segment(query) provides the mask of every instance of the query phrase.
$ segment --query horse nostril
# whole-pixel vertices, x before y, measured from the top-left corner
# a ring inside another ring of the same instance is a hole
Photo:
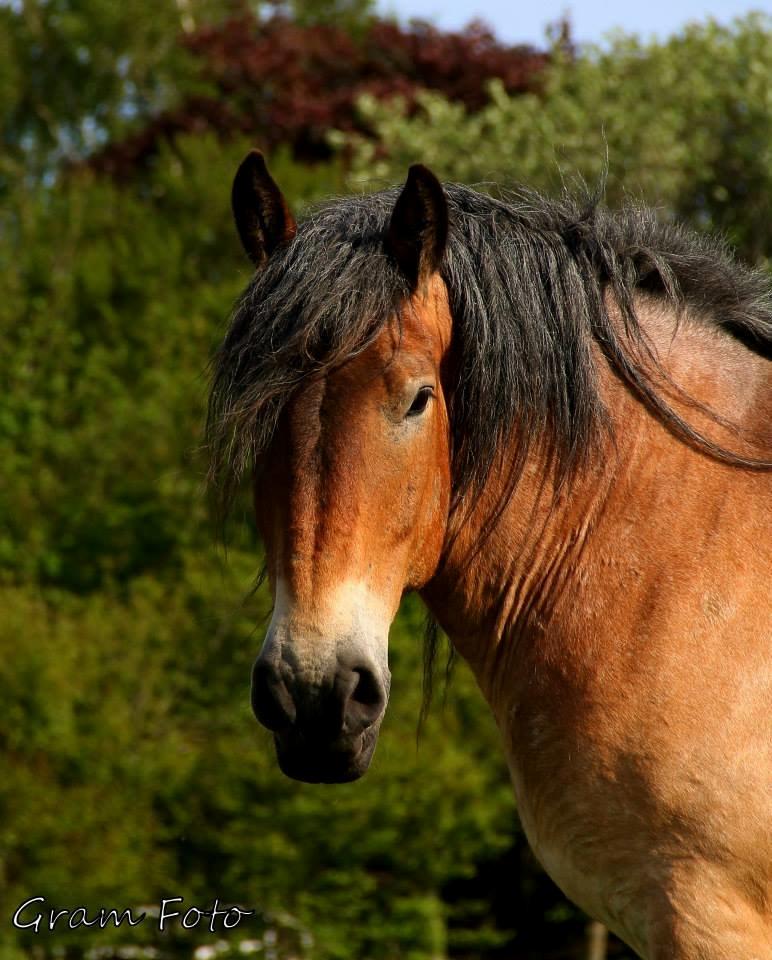
[[[344,706],[344,728],[351,732],[368,728],[378,720],[384,709],[386,701],[386,693],[382,682],[375,671],[365,666],[353,668],[355,682],[347,701]]]
[[[351,695],[351,700],[367,706],[381,706],[385,699],[381,684],[374,673],[369,669],[365,667],[353,670],[358,677],[358,681]]]
[[[258,658],[253,668],[251,698],[252,709],[258,721],[268,729],[275,732],[285,729],[294,723],[296,716],[296,707],[284,681],[275,666]]]

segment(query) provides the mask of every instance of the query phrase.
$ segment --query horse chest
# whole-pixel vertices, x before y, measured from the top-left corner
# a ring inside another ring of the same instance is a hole
[[[745,929],[757,922],[772,889],[768,825],[772,822],[767,773],[772,758],[768,742],[769,720],[758,709],[769,693],[758,695],[758,685],[768,691],[768,657],[761,644],[752,671],[709,666],[699,681],[687,664],[671,659],[668,670],[649,668],[643,656],[636,658],[637,670],[623,680],[623,662],[609,655],[598,668],[588,668],[586,659],[577,656],[570,668],[557,669],[547,657],[522,661],[506,701],[491,699],[502,734],[523,828],[538,859],[568,897],[623,938],[643,956],[650,956],[656,932],[652,917],[673,914],[696,918],[697,928],[709,913],[708,929]],[[665,659],[652,653],[657,665]],[[709,659],[703,644],[703,664]]]
[[[624,750],[621,731],[618,740],[612,724],[607,724],[600,743],[596,732],[597,720],[583,713],[573,683],[568,679],[561,685],[555,685],[549,700],[541,693],[521,696],[500,722],[520,820],[533,851],[551,877],[571,899],[590,915],[601,920],[645,956],[647,905],[657,884],[657,866],[652,855],[653,839],[642,811],[629,804],[626,792],[609,772]]]

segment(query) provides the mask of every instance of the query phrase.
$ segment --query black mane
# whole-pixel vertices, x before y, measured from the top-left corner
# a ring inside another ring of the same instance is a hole
[[[591,198],[549,199],[524,189],[499,200],[460,185],[445,184],[451,225],[442,274],[448,287],[460,360],[459,379],[451,400],[456,498],[483,482],[495,457],[518,428],[517,464],[521,466],[533,441],[549,436],[560,476],[565,476],[587,456],[608,418],[599,395],[591,346],[598,344],[615,370],[656,414],[686,441],[725,461],[752,466],[764,465],[718,447],[682,420],[660,395],[646,371],[651,358],[636,313],[636,294],[653,294],[693,318],[724,330],[766,357],[772,356],[772,302],[768,276],[736,263],[723,243],[657,220],[653,212],[639,206],[612,213]],[[365,347],[398,311],[408,295],[407,283],[385,251],[383,241],[398,192],[393,189],[376,194],[335,200],[316,209],[300,224],[296,238],[258,271],[235,310],[231,326],[215,360],[207,428],[211,465],[210,478],[220,506],[226,510],[240,478],[256,465],[271,440],[282,408],[306,375],[327,371]],[[622,327],[608,316],[606,292],[611,294],[623,317]]]

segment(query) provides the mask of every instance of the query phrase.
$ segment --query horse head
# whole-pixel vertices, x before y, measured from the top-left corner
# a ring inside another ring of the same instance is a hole
[[[388,632],[404,591],[423,587],[438,565],[447,523],[450,494],[449,417],[445,366],[450,346],[450,315],[445,287],[437,272],[446,241],[448,212],[441,184],[425,167],[415,166],[395,203],[388,230],[382,238],[383,253],[402,277],[405,296],[391,317],[340,363],[309,370],[289,394],[253,479],[257,524],[266,549],[267,570],[274,601],[273,615],[253,671],[252,703],[256,718],[274,734],[279,762],[285,774],[306,781],[340,782],[359,778],[369,766],[389,695]],[[289,209],[258,153],[248,155],[234,179],[233,208],[242,243],[260,272],[280,248],[303,243]],[[351,309],[344,280],[337,294],[341,313]],[[338,337],[334,316],[324,335],[329,343]]]

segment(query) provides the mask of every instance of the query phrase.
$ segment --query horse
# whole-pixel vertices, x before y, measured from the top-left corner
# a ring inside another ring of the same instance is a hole
[[[388,632],[404,593],[415,590],[473,672],[498,724],[523,827],[536,857],[568,897],[649,960],[772,958],[772,500],[770,496],[772,309],[769,278],[735,261],[726,244],[664,221],[637,204],[612,213],[590,190],[549,199],[523,187],[495,197],[440,180],[420,163],[411,167],[402,188],[328,201],[297,222],[257,150],[245,158],[233,181],[232,202],[238,234],[256,269],[214,361],[207,427],[212,488],[223,511],[249,476],[275,606],[252,676],[252,710],[274,736],[279,766],[291,778],[332,783],[357,779],[368,769],[389,695]]]

